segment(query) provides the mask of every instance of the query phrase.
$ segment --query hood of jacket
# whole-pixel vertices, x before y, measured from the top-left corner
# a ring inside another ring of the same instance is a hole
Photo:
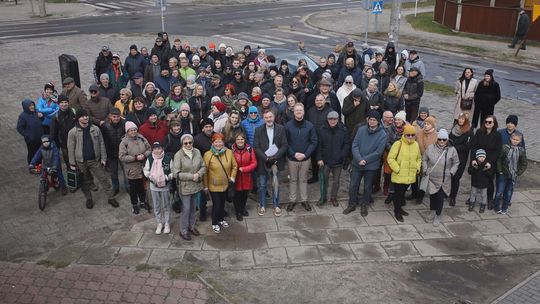
[[[32,114],[33,112],[30,111],[30,105],[34,104],[35,107],[35,105],[34,101],[27,99],[26,99],[21,102],[22,106],[24,112],[28,114]]]

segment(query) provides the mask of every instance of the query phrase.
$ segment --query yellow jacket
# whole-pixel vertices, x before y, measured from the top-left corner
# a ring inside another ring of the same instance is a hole
[[[415,182],[417,174],[420,172],[421,166],[421,155],[418,143],[416,141],[412,143],[408,143],[404,135],[400,140],[395,142],[390,149],[387,160],[389,165],[392,170],[391,180],[393,183],[404,184],[411,184]]]
[[[204,155],[203,159],[207,169],[207,174],[204,175],[203,184],[209,191],[214,192],[223,192],[227,190],[228,185],[228,181],[227,177],[234,179],[236,178],[237,170],[237,163],[234,157],[232,150],[226,149],[224,153],[221,156],[213,155],[212,150],[207,151]],[[219,161],[220,160],[223,165],[222,167]],[[225,169],[227,173],[224,172],[223,166]]]
[[[115,108],[119,109],[122,117],[124,118],[126,117],[128,112],[132,112],[133,110],[133,100],[130,99],[128,103],[128,109],[125,108],[124,104],[121,100],[117,100],[114,105]]]

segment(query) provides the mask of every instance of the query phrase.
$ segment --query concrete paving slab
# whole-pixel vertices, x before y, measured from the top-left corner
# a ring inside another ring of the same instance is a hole
[[[443,224],[447,229],[453,235],[457,237],[474,237],[479,236],[482,234],[469,222],[455,222],[451,223],[445,223]]]
[[[351,244],[350,246],[353,252],[358,260],[380,260],[387,259],[388,257],[385,251],[379,243],[371,243],[367,244]]]
[[[354,228],[360,226],[368,226],[368,225],[364,218],[358,213],[354,212],[347,215],[341,214],[343,213],[338,214],[334,214],[333,216],[339,228]]]
[[[443,210],[442,214],[441,215],[441,222],[443,223],[447,223],[455,221]],[[419,212],[424,219],[426,224],[428,222],[428,218],[431,212],[428,207],[427,209],[419,210]],[[405,221],[406,223],[406,218]]]
[[[316,262],[321,261],[321,256],[316,246],[299,246],[295,247],[285,247],[290,263],[299,263]]]
[[[498,235],[485,235],[477,238],[478,243],[483,252],[495,253],[493,252],[510,252],[515,251],[514,247],[502,236]]]
[[[536,224],[536,227],[540,228],[540,216],[531,216],[527,218],[530,220],[528,221],[531,221],[535,226]]]
[[[255,264],[253,257],[253,254],[251,250],[244,251],[220,251],[220,264],[222,268],[246,267],[254,266]]]
[[[99,265],[102,264],[110,264],[116,256],[120,248],[121,247],[111,247],[105,246],[107,247],[90,247],[85,250],[81,255],[78,261],[79,264]]]
[[[149,215],[144,214],[140,214],[139,217],[141,217],[142,221],[137,223],[132,226],[131,231],[136,232],[144,232],[148,233],[155,230],[156,228],[156,223],[154,218]]]
[[[277,224],[274,218],[251,218],[247,219],[248,218],[245,219],[246,223],[248,233],[271,232],[278,231]]]
[[[261,249],[268,248],[268,246],[265,233],[242,233],[235,236],[235,250],[248,250]]]
[[[256,265],[280,265],[287,264],[288,261],[286,249],[278,246],[277,248],[272,248],[256,250],[253,250],[253,254]]]
[[[300,245],[307,245],[326,244],[330,244],[330,241],[326,232],[326,230],[322,229],[318,229],[316,230],[298,230],[296,231],[296,235],[300,243]]]
[[[354,229],[348,228],[350,229],[329,229],[328,228],[327,233],[331,242],[331,243],[335,244],[342,243],[352,243],[361,242],[361,240]]]
[[[143,233],[141,232],[125,231],[114,231],[106,243],[109,246],[136,246],[143,235]]]
[[[420,255],[416,249],[410,241],[393,241],[389,242],[383,242],[380,244],[387,254],[389,258],[400,259],[404,259],[408,258],[419,257]]]
[[[269,248],[278,247],[283,247],[296,246],[300,245],[300,244],[295,231],[285,231],[281,232],[274,232],[266,233],[266,237],[268,245]]]
[[[392,239],[397,241],[400,240],[413,240],[422,239],[422,238],[413,225],[387,225],[386,229],[388,233],[392,238]]]
[[[113,265],[132,266],[136,266],[142,264],[146,264],[151,253],[151,249],[131,247],[123,247],[119,250],[118,254],[112,263]]]
[[[482,220],[489,219],[499,219],[508,218],[508,215],[504,215],[495,213],[493,210],[487,210],[487,207],[486,210],[484,213],[478,213],[478,214]],[[474,211],[477,212],[477,210]]]
[[[460,221],[473,221],[480,220],[480,218],[476,212],[470,212],[468,211],[468,207],[451,207],[443,209],[443,213],[444,213],[449,216],[455,221],[459,222]]]
[[[72,263],[78,260],[86,249],[89,247],[83,244],[75,244],[73,245],[66,246],[57,249],[52,252],[47,256],[47,260],[49,261],[67,263]]]
[[[371,226],[384,225],[391,225],[396,224],[396,221],[392,215],[387,211],[374,211],[369,213],[367,217],[365,217],[366,222]]]
[[[186,250],[174,249],[153,249],[147,263],[150,265],[161,266],[165,267],[174,265],[182,261]]]
[[[205,237],[201,235],[200,237],[192,237],[192,241],[187,241],[183,239],[178,235],[174,235],[170,245],[169,248],[171,249],[175,249],[196,250],[201,250],[204,243],[204,239]]]
[[[510,231],[498,220],[483,220],[479,221],[474,221],[470,223],[483,235],[503,234],[510,233]]]
[[[337,224],[334,219],[332,215],[325,215],[309,214],[311,215],[299,216],[290,216],[277,218],[276,221],[278,225],[278,230],[281,231],[293,230],[308,229],[326,229],[337,228]]]
[[[183,258],[183,261],[198,265],[208,269],[218,269],[220,266],[219,251],[186,251]]]
[[[540,202],[527,202],[522,204],[526,206],[537,215],[540,215]]]
[[[330,245],[317,245],[318,248],[323,260],[325,261],[348,260],[355,260],[355,256],[352,251],[348,244],[332,244]]]
[[[527,249],[539,249],[540,247],[540,242],[530,233],[513,233],[509,234],[505,234],[504,237],[512,246],[518,250]]]
[[[235,235],[227,233],[222,233],[211,236],[206,236],[204,244],[202,248],[204,250],[235,250],[236,246],[235,245]]]
[[[508,211],[508,215],[511,217],[516,217],[533,216],[537,214],[534,212],[528,207],[525,204],[519,203],[515,204],[512,204]]]
[[[534,197],[534,192],[524,191],[514,191],[513,195],[512,193],[512,198],[511,202],[514,203],[524,203],[538,200],[538,197]]]
[[[397,222],[398,225],[402,225],[419,224],[426,223],[426,222],[425,218],[421,215],[420,210],[408,210],[409,216],[404,217],[404,222]],[[391,214],[393,214],[393,210],[392,208]]]
[[[430,239],[447,238],[451,238],[452,234],[443,226],[445,225],[440,225],[436,227],[431,223],[427,223],[425,224],[415,224],[416,229],[423,239]]]
[[[144,233],[139,242],[137,245],[138,247],[149,248],[168,248],[171,244],[172,238],[173,240],[173,235],[171,234],[167,234],[155,235],[155,233]]]
[[[378,226],[373,226],[368,227],[360,227],[356,228],[356,230],[358,234],[364,242],[374,242],[389,241],[393,239],[391,237],[388,233],[385,228],[386,227]]]
[[[533,201],[537,202],[540,201],[540,190],[532,189],[530,190],[523,191],[521,192],[517,191],[515,192],[521,193],[528,198],[528,201]],[[514,196],[516,193],[514,193],[512,199],[514,202]],[[518,197],[519,199],[519,194]],[[516,199],[515,201],[517,201]]]
[[[540,231],[540,228],[538,227],[534,224],[526,217],[515,217],[517,218],[512,218],[500,219],[499,222],[500,222],[513,233],[535,232]]]
[[[344,209],[340,205],[336,207],[329,203],[328,203],[325,205],[320,207],[315,204],[312,206],[316,213],[317,214],[322,215],[341,214],[343,214],[342,213]]]
[[[449,238],[447,239],[440,239],[422,240],[412,241],[414,245],[420,254],[425,257],[436,256],[465,255],[470,254],[476,254],[481,253],[481,249],[474,238]]]

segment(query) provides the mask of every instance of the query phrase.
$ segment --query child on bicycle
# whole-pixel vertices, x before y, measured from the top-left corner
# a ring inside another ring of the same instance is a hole
[[[61,166],[61,160],[59,150],[57,146],[50,139],[49,135],[43,135],[41,138],[41,145],[33,157],[29,165],[29,169],[31,170],[35,168],[37,163],[41,162],[41,173],[42,175],[47,173],[54,172],[57,176],[62,195],[66,195],[67,191],[66,184],[62,173]],[[46,172],[47,168],[49,172]]]

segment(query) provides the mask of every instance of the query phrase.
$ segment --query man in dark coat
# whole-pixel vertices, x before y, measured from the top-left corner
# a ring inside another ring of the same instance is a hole
[[[472,120],[472,128],[476,128],[479,121],[484,121],[488,115],[493,115],[495,105],[500,101],[501,95],[499,84],[494,80],[493,73],[493,69],[489,69],[484,73],[484,77],[483,81],[479,81],[474,97],[474,110]]]
[[[109,118],[102,129],[104,142],[107,154],[107,168],[111,175],[112,187],[113,193],[116,194],[119,192],[119,186],[118,169],[121,168],[123,175],[124,187],[128,192],[128,184],[123,165],[119,160],[119,146],[125,133],[125,122],[120,115],[120,110],[114,107],[109,114]]]
[[[214,123],[212,119],[208,118],[203,118],[200,122],[200,128],[202,132],[196,135],[193,140],[193,147],[199,150],[202,156],[211,149],[211,138],[214,133]],[[206,197],[203,191],[201,191],[199,197],[199,208],[200,212],[199,217],[200,221],[206,221],[207,215],[207,202]]]
[[[528,31],[531,22],[530,17],[526,14],[524,10],[521,10],[519,14],[518,22],[516,32],[511,44],[507,47],[512,48],[514,48],[518,40],[523,40]],[[526,49],[526,41],[523,41],[521,45],[521,49],[524,50]]]
[[[315,106],[308,109],[306,119],[312,123],[315,128],[317,132],[326,124],[327,117],[329,113],[333,111],[331,107],[325,102],[325,98],[322,94],[318,94],[315,99]],[[314,183],[318,181],[318,177],[319,167],[317,163],[317,150],[315,150],[311,158],[312,177],[308,180],[308,184]]]
[[[69,167],[69,163],[67,147],[67,141],[68,133],[76,124],[75,114],[76,116],[75,109],[69,107],[69,101],[66,95],[58,95],[59,110],[56,114],[51,121],[51,125],[50,134],[52,138],[57,145],[61,149],[63,160],[67,167]]]
[[[112,62],[112,54],[110,51],[108,46],[103,46],[101,50],[101,51],[96,59],[94,67],[94,78],[96,81],[96,83],[99,83],[99,78],[101,74],[106,73],[107,73],[108,69]]]
[[[151,51],[151,55],[152,55],[156,54],[160,60],[162,68],[163,67],[168,67],[168,62],[171,56],[170,52],[170,48],[166,47],[163,42],[162,38],[158,37],[155,41],[155,44]]]
[[[146,66],[146,62],[144,58],[138,51],[137,46],[133,44],[133,45],[130,46],[130,52],[129,56],[126,57],[124,63],[124,69],[129,73],[127,74],[131,76],[136,74],[137,73],[141,73],[142,75],[145,71]],[[133,80],[131,80],[129,84],[133,85]]]

